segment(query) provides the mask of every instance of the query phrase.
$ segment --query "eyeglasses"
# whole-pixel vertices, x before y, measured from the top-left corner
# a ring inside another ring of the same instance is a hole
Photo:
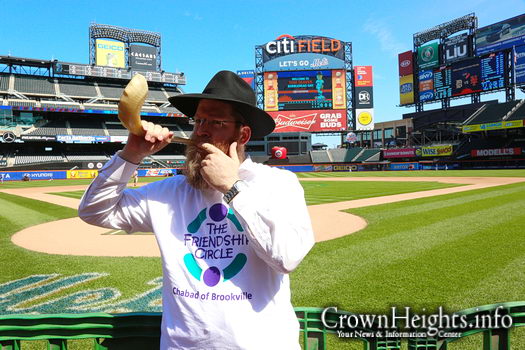
[[[219,130],[223,128],[228,123],[242,124],[241,122],[233,120],[219,120],[207,119],[196,118],[192,119],[194,120],[195,127],[199,127],[202,126],[207,123],[210,127],[216,130]]]

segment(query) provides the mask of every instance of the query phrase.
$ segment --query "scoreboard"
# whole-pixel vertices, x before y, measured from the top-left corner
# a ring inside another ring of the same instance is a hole
[[[319,71],[296,71],[278,72],[278,101],[279,110],[285,111],[290,110],[328,109],[333,109],[332,94],[332,78],[330,70],[323,70]]]

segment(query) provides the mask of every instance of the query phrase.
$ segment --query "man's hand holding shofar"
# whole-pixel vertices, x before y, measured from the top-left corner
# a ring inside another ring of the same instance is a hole
[[[240,164],[240,161],[237,152],[237,142],[233,142],[230,146],[229,151],[229,155],[225,153],[210,143],[203,143],[200,147],[207,151],[208,155],[201,161],[201,174],[207,183],[213,188],[223,193],[227,192],[239,178],[238,172]]]
[[[141,121],[140,112],[148,93],[148,87],[146,79],[141,74],[136,74],[128,84],[124,90],[119,102],[118,113],[118,117],[123,125],[130,131],[126,145],[120,155],[123,159],[137,164],[141,162],[143,158],[157,152],[168,145],[171,141],[188,144],[191,140],[173,136],[175,134],[164,127],[145,121]]]

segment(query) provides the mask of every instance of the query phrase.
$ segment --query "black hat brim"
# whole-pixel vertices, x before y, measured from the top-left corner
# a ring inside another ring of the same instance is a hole
[[[200,93],[202,94],[182,94],[169,97],[168,99],[172,106],[176,108],[185,115],[192,118],[195,114],[199,103],[202,99],[206,99],[222,101],[232,103],[238,112],[243,116],[245,124],[251,127],[252,137],[263,137],[273,132],[275,128],[275,121],[268,113],[252,105],[239,100],[222,98],[212,94]]]

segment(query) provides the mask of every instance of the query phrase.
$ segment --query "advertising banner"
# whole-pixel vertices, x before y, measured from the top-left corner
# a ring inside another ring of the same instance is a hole
[[[482,91],[481,80],[481,71],[479,58],[475,58],[455,63],[452,66],[452,96],[459,96]]]
[[[21,135],[20,139],[25,142],[32,141],[56,141],[56,136],[46,135]]]
[[[279,102],[278,93],[278,78],[276,72],[265,72],[264,75],[264,111],[279,111],[278,100]]]
[[[422,147],[416,150],[416,154],[419,156],[424,157],[429,157],[448,156],[452,155],[453,151],[453,146],[451,145],[442,145],[440,146],[434,146]]]
[[[331,172],[343,172],[356,171],[357,169],[357,165],[345,164],[337,164],[339,165],[334,164],[333,163]]]
[[[471,55],[470,47],[471,47],[468,34],[465,33],[445,39],[443,47],[444,47],[445,63],[449,64],[450,63],[470,57]]]
[[[141,177],[167,177],[176,174],[176,169],[164,168],[160,169],[138,169],[138,176]]]
[[[346,77],[345,70],[333,70],[332,73],[332,87],[333,91],[332,96],[333,109],[346,109]]]
[[[98,174],[98,170],[68,170],[66,171],[67,175],[67,179],[90,179],[94,178],[99,175]]]
[[[123,42],[113,41],[100,39],[96,39],[96,66],[104,66],[125,68],[125,46]]]
[[[399,78],[400,80],[400,103],[401,105],[405,105],[414,103],[414,90],[413,75],[409,75],[407,76],[403,76]]]
[[[439,42],[435,42],[430,44],[425,45],[418,48],[418,52],[417,61],[419,69],[430,68],[439,65]]]
[[[423,70],[418,73],[419,87],[419,101],[422,102],[432,100],[434,99],[434,75],[432,70]]]
[[[398,62],[399,76],[404,76],[408,75],[413,74],[413,52],[411,51],[405,51],[407,52],[400,53],[398,56]]]
[[[110,142],[122,143],[126,143],[128,138],[128,136],[120,136],[116,135],[118,136],[110,136]]]
[[[356,108],[360,109],[365,108],[372,108],[373,106],[373,87],[355,87],[355,104]]]
[[[523,46],[519,46],[515,47],[514,53],[515,81],[516,84],[521,84],[525,83],[525,45],[521,45]]]
[[[420,170],[420,164],[418,163],[392,163],[389,165],[389,169],[393,171],[397,171],[416,170]]]
[[[240,70],[242,71],[237,71],[237,75],[239,75],[244,81],[250,85],[253,90],[255,90],[255,71],[253,70]]]
[[[336,57],[319,54],[309,53],[304,53],[302,54],[294,54],[278,57],[264,63],[263,66],[263,71],[277,71],[300,70],[311,69],[309,70],[322,69],[341,69],[345,68],[344,60]]]
[[[387,159],[394,158],[404,158],[415,157],[416,155],[416,149],[414,148],[406,148],[402,149],[387,149],[382,151],[383,153],[383,158]]]
[[[275,133],[290,132],[314,132],[337,131],[347,130],[347,116],[346,111],[340,110],[317,110],[315,111],[289,111],[269,112],[276,124]]]
[[[341,60],[344,60],[344,51],[345,43],[339,40],[331,38],[319,36],[293,36],[286,34],[282,34],[274,40],[260,46],[262,48],[263,58],[263,64],[278,57],[296,54],[306,54],[311,53],[316,54],[320,54],[328,56],[332,56]],[[343,66],[338,68],[343,68]]]
[[[56,138],[57,142],[72,143],[83,143],[87,144],[92,143],[97,143],[110,142],[111,140],[110,136],[99,136],[79,135],[57,135]]]
[[[156,71],[157,51],[156,47],[132,44],[130,46],[129,60],[130,58],[130,66],[132,69],[148,71]]]
[[[462,132],[466,133],[469,132],[485,131],[492,130],[496,130],[514,128],[519,128],[524,126],[523,120],[515,120],[511,121],[503,121],[490,123],[480,124],[468,125],[462,127]]]
[[[356,87],[372,87],[373,85],[372,66],[355,66],[354,69],[354,83]]]
[[[66,179],[66,171],[12,171],[8,172],[4,171],[0,171],[0,179],[3,179],[5,181],[22,181],[26,175],[31,180],[41,180],[62,179]]]
[[[355,130],[373,130],[374,128],[374,110],[372,109],[356,109],[356,121]]]
[[[476,47],[476,54],[481,55],[496,51],[500,51],[525,44],[525,14],[517,16],[485,27],[477,29],[475,37]]]
[[[514,148],[510,148],[488,149],[477,149],[471,150],[471,156],[474,157],[478,157],[499,156],[508,156],[521,155],[522,153],[522,149],[518,147]]]

